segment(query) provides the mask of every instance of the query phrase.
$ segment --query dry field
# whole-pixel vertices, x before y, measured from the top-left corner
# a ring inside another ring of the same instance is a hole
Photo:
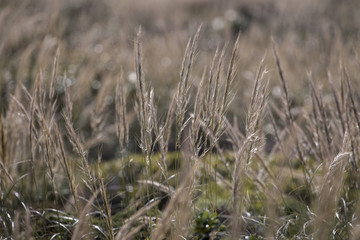
[[[142,0],[0,0],[0,239],[264,239],[360,239],[359,170],[360,134],[359,91],[360,55],[360,2],[356,0],[305,0],[301,1],[231,0]]]

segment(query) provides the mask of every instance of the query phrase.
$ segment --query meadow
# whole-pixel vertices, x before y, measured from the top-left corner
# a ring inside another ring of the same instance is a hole
[[[0,6],[0,239],[264,239],[360,239],[359,174],[360,125],[359,66],[360,3],[356,0],[282,1],[251,0],[199,1],[67,0],[2,0]]]

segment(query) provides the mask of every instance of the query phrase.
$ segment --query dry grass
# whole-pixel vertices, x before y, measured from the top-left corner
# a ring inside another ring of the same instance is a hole
[[[358,21],[355,10],[358,3],[350,0],[352,7],[332,1],[310,1],[270,4],[263,0],[238,2],[230,0],[219,3],[212,1],[172,1],[156,0],[153,4],[134,1],[53,1],[4,1],[0,3],[0,67],[0,239],[8,239],[252,239],[357,239],[359,231],[359,150],[360,134],[359,97],[357,93],[359,66]]]

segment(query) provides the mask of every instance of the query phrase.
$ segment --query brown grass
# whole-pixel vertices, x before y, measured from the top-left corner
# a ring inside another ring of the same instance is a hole
[[[358,85],[359,66],[358,21],[355,10],[359,3],[351,1],[352,7],[330,1],[269,4],[265,1],[225,1],[221,3],[206,0],[197,2],[157,0],[153,3],[126,1],[53,1],[3,1],[0,5],[0,105],[0,238],[53,239],[151,239],[356,239],[359,231],[359,145],[360,127]],[[272,54],[263,54],[272,48]]]

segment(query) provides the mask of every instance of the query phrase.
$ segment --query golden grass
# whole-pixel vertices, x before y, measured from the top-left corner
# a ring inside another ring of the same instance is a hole
[[[0,62],[0,238],[29,239],[146,239],[296,239],[356,239],[359,231],[359,140],[360,132],[357,86],[359,82],[358,31],[353,8],[329,1],[269,5],[264,1],[227,1],[221,4],[211,1],[189,2],[157,0],[154,4],[129,1],[87,1],[76,3],[39,0],[0,3]],[[307,18],[299,22],[295,16],[306,13]],[[334,13],[339,21],[334,21],[328,12]],[[319,22],[310,28],[310,21]],[[134,36],[138,23],[142,25]],[[272,48],[272,54],[263,54]]]

